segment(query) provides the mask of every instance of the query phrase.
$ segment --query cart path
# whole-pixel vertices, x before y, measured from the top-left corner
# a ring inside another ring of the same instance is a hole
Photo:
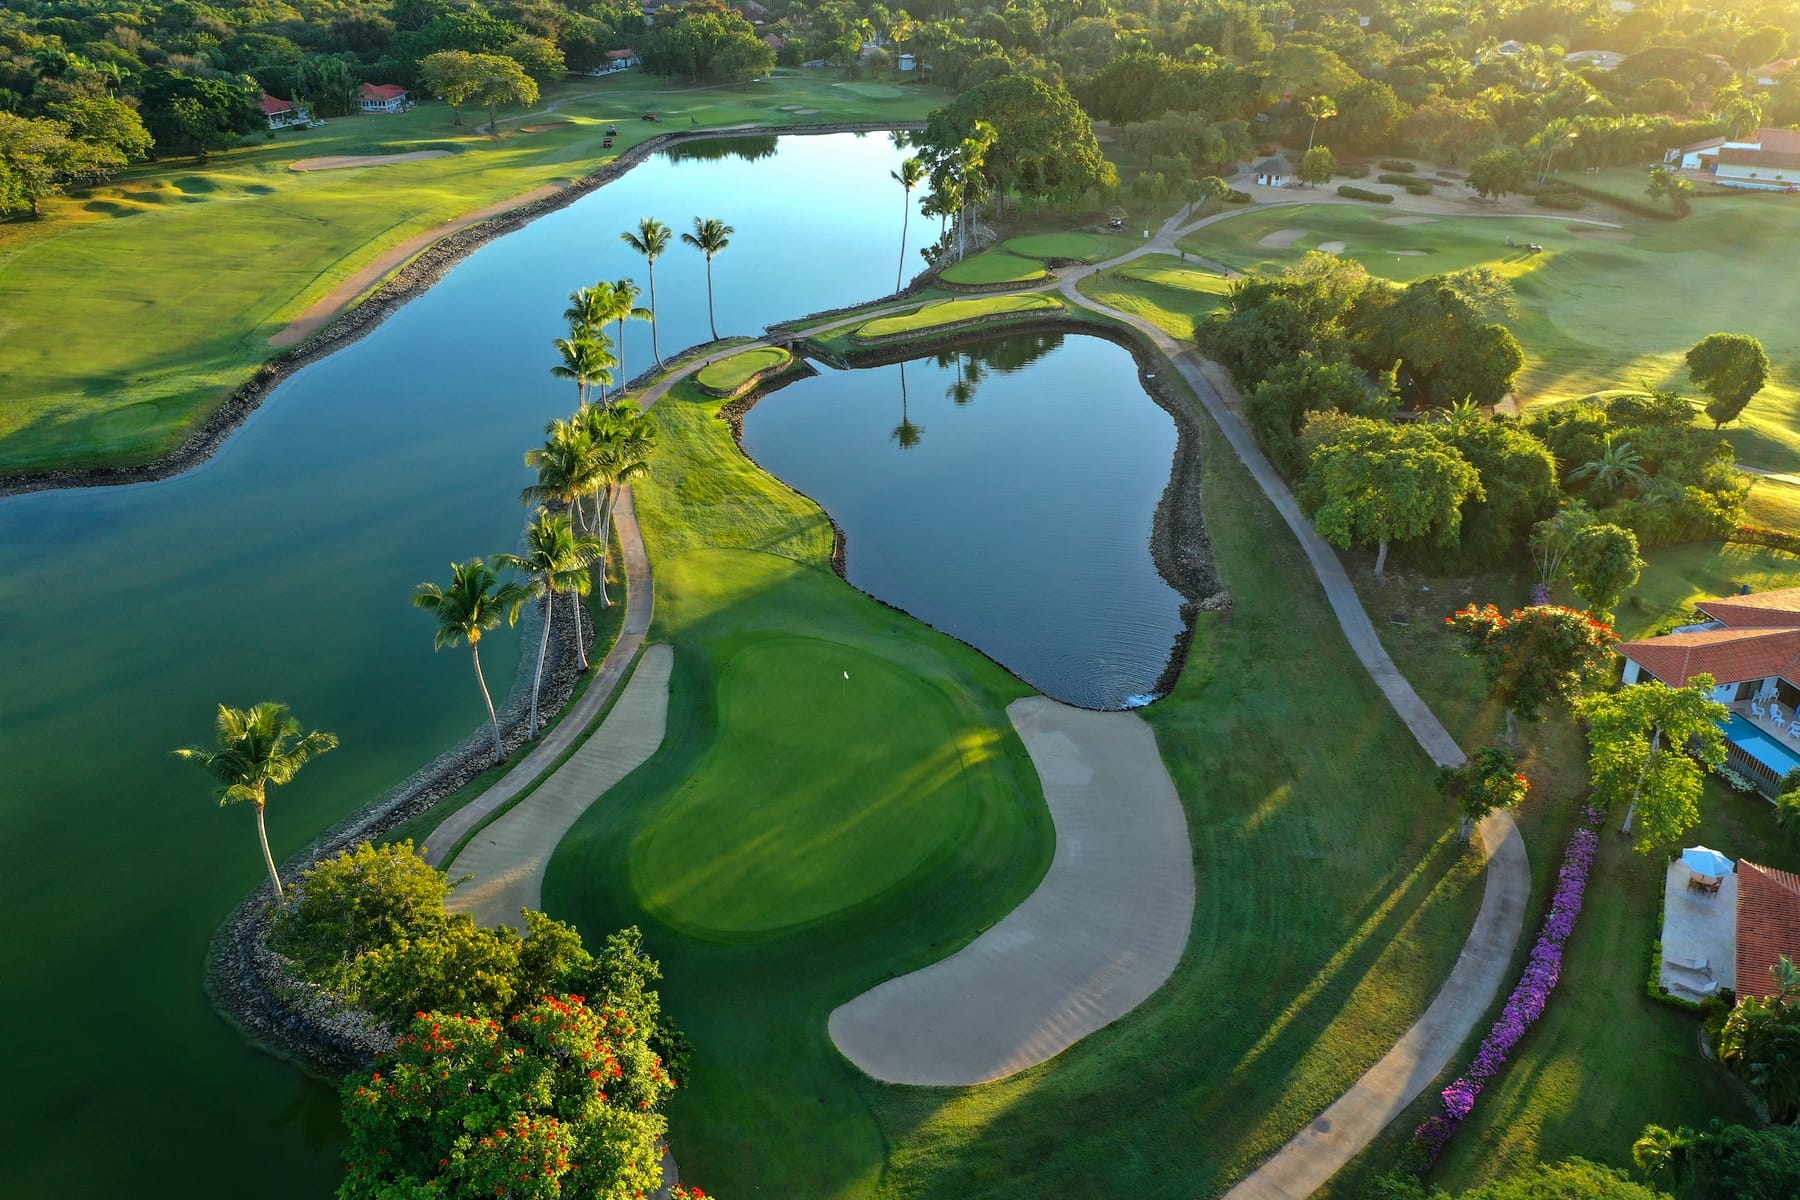
[[[1039,696],[1016,700],[1007,711],[1037,770],[1055,828],[1056,850],[1048,872],[1026,901],[961,950],[923,969],[884,982],[832,1012],[828,1029],[840,1052],[868,1075],[885,1082],[927,1086],[972,1085],[1005,1077],[1045,1061],[1138,1007],[1172,975],[1187,944],[1195,901],[1194,864],[1183,807],[1148,724],[1132,712],[1092,712]]]
[[[547,863],[568,831],[601,795],[644,763],[660,746],[665,735],[673,648],[661,642],[645,649],[617,704],[598,729],[572,755],[520,803],[479,831],[446,870],[453,879],[474,876],[451,893],[447,909],[471,914],[482,926],[512,925],[524,933],[523,909],[542,911],[541,890]]]

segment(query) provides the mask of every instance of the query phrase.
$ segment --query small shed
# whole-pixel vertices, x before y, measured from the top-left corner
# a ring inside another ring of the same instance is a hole
[[[1293,181],[1296,176],[1296,168],[1289,160],[1281,156],[1275,156],[1258,163],[1254,168],[1255,179],[1259,185],[1271,187],[1282,187]]]

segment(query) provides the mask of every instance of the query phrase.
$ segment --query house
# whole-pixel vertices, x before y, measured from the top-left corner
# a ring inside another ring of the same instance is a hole
[[[774,33],[769,33],[762,36],[759,40],[779,55],[785,44],[785,40],[781,35]]]
[[[910,52],[903,52],[896,58],[896,68],[902,72],[910,72],[916,70],[916,56]]]
[[[1779,991],[1771,970],[1783,956],[1800,963],[1800,876],[1741,860],[1737,863],[1736,948],[1736,990],[1739,997],[1752,996],[1767,1000]]]
[[[409,106],[407,90],[397,85],[389,84],[378,85],[365,83],[359,89],[359,103],[361,111],[367,113],[379,112],[394,113],[403,111]]]
[[[1619,644],[1615,650],[1625,659],[1623,682],[1629,685],[1651,678],[1679,688],[1701,673],[1714,677],[1713,699],[1731,708],[1724,726],[1729,766],[1756,783],[1766,796],[1778,794],[1781,778],[1800,765],[1800,699],[1800,587],[1701,601],[1696,606],[1706,621],[1682,627],[1665,636]]]
[[[311,113],[304,104],[298,104],[263,93],[261,97],[261,108],[271,130],[297,126],[308,126],[311,122]]]
[[[1625,54],[1613,51],[1600,49],[1592,49],[1573,52],[1565,55],[1565,63],[1572,68],[1586,67],[1604,71],[1614,71],[1626,58]]]
[[[1271,187],[1284,187],[1295,178],[1296,170],[1292,163],[1284,157],[1277,156],[1263,160],[1254,167],[1256,181],[1259,185]]]
[[[632,48],[623,48],[605,51],[606,64],[604,69],[609,73],[628,69],[639,64],[640,60]]]
[[[1664,161],[1684,169],[1709,172],[1721,185],[1751,189],[1791,191],[1800,188],[1800,131],[1765,128],[1742,139],[1713,138],[1668,152]]]
[[[1749,72],[1750,78],[1758,87],[1774,87],[1779,85],[1785,76],[1791,72],[1800,59],[1791,57],[1779,59],[1755,68]]]

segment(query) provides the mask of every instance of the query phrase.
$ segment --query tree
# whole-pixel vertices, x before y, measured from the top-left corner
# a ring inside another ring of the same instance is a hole
[[[498,138],[497,107],[508,104],[529,105],[538,99],[539,89],[537,84],[514,59],[501,55],[475,54],[471,56],[476,73],[476,87],[472,98],[488,110],[490,120],[486,132]]]
[[[712,269],[713,258],[729,246],[729,237],[736,230],[719,219],[694,217],[692,233],[684,232],[681,236],[682,242],[702,252],[705,257],[708,292],[709,325],[714,341],[718,339],[714,309],[714,295]]]
[[[972,178],[978,178],[999,207],[1011,191],[1032,199],[1071,198],[1118,183],[1116,172],[1100,152],[1091,121],[1067,90],[1028,75],[1010,74],[968,89],[949,105],[932,112],[916,143],[935,185],[941,176],[962,177],[966,193]],[[991,126],[992,136],[975,165],[964,161],[966,139],[983,140],[980,124]],[[965,194],[965,200],[973,204],[977,197]]]
[[[1333,129],[1333,141],[1353,153],[1365,153],[1382,149],[1390,145],[1400,122],[1406,114],[1407,108],[1387,82],[1371,79],[1362,79],[1342,93],[1338,100],[1338,112]]]
[[[1779,986],[1776,995],[1767,999],[1746,995],[1727,1018],[1719,1036],[1718,1049],[1720,1061],[1737,1073],[1769,1111],[1770,1119],[1779,1124],[1790,1124],[1800,1117],[1800,972],[1790,958],[1783,956],[1769,971]]]
[[[619,367],[619,395],[623,396],[629,383],[629,376],[624,365],[624,323],[627,319],[636,320],[646,320],[650,318],[650,310],[637,305],[636,301],[641,293],[634,280],[626,277],[612,282],[609,287],[610,298],[609,315],[616,324]]]
[[[1502,321],[1516,314],[1510,283],[1489,268],[1479,267],[1420,279],[1406,286],[1386,305],[1364,305],[1368,313],[1360,322],[1364,337],[1357,351],[1360,362],[1372,369],[1398,363],[1417,391],[1420,406],[1446,406],[1468,397],[1484,407],[1496,404],[1508,394],[1515,376],[1524,363],[1524,352]]]
[[[276,903],[283,899],[282,885],[269,846],[264,815],[269,789],[289,783],[310,760],[337,747],[339,741],[334,734],[317,731],[302,733],[299,723],[284,704],[264,701],[244,710],[220,704],[215,723],[217,744],[214,748],[186,747],[173,751],[178,758],[197,764],[221,784],[214,794],[221,806],[248,801],[254,806],[258,836]]]
[[[1642,464],[1642,455],[1633,449],[1629,441],[1615,440],[1614,433],[1608,432],[1603,435],[1601,453],[1570,472],[1568,478],[1569,482],[1584,481],[1595,495],[1603,500],[1614,497],[1646,478],[1647,473]]]
[[[1587,602],[1591,610],[1603,617],[1609,616],[1625,592],[1636,583],[1645,564],[1638,554],[1638,539],[1632,531],[1610,523],[1588,524],[1576,534],[1566,552],[1565,567],[1575,592]]]
[[[1359,371],[1346,362],[1323,362],[1308,354],[1277,366],[1267,378],[1244,393],[1245,420],[1274,467],[1289,479],[1299,475],[1305,464],[1296,439],[1308,414],[1322,411],[1359,412],[1371,397]]]
[[[295,903],[276,911],[270,946],[292,962],[301,977],[346,996],[355,987],[356,963],[366,952],[405,942],[439,938],[450,919],[444,907],[453,887],[445,873],[425,863],[409,840],[376,849],[367,842],[315,863],[297,881]]]
[[[1645,1127],[1632,1145],[1631,1152],[1634,1163],[1652,1179],[1667,1178],[1678,1188],[1684,1181],[1694,1138],[1692,1130],[1681,1128],[1673,1131],[1658,1125],[1652,1124]]]
[[[1313,148],[1319,121],[1337,116],[1337,106],[1330,96],[1318,95],[1300,101],[1301,112],[1313,122],[1309,131],[1308,152]]]
[[[1633,1150],[1636,1159],[1638,1146],[1650,1142],[1649,1163],[1639,1160],[1639,1165],[1653,1171],[1659,1168],[1674,1176],[1678,1187],[1693,1200],[1790,1200],[1800,1193],[1800,1128],[1793,1125],[1758,1128],[1726,1124],[1715,1119],[1703,1133],[1683,1127],[1671,1132],[1656,1126],[1647,1127]],[[1663,1168],[1663,1145],[1669,1146],[1668,1165]]]
[[[135,108],[116,98],[105,95],[78,95],[46,105],[47,115],[65,125],[71,138],[116,151],[123,162],[137,161],[147,157],[154,142]]]
[[[1611,627],[1586,613],[1544,603],[1514,610],[1509,618],[1489,603],[1482,606],[1471,605],[1446,618],[1446,624],[1458,635],[1464,654],[1478,660],[1487,679],[1490,695],[1505,708],[1508,742],[1516,744],[1516,720],[1536,721],[1549,704],[1574,701],[1583,683],[1609,661],[1615,639]]]
[[[1704,338],[1687,352],[1686,360],[1692,382],[1710,397],[1704,412],[1713,420],[1715,429],[1736,419],[1767,381],[1771,364],[1758,338],[1741,334],[1715,333]]]
[[[1466,183],[1482,198],[1496,201],[1508,194],[1520,191],[1525,185],[1529,176],[1529,167],[1523,155],[1515,148],[1503,147],[1478,156],[1471,163]]]
[[[552,343],[563,360],[550,368],[550,373],[560,379],[574,379],[576,403],[583,408],[587,407],[589,387],[597,383],[603,388],[612,382],[612,368],[618,365],[618,361],[607,348],[603,333],[599,338],[587,335],[570,338],[558,338]]]
[[[655,427],[634,402],[624,402],[605,409],[591,409],[582,415],[593,464],[593,477],[603,495],[599,510],[599,536],[603,544],[609,540],[612,520],[618,498],[624,486],[648,473],[650,456],[655,446]],[[608,604],[603,571],[600,593],[603,606]]]
[[[499,48],[498,54],[515,62],[530,78],[541,84],[560,79],[568,72],[563,50],[553,41],[547,38],[527,34],[511,41]]]
[[[1568,149],[1575,144],[1579,130],[1571,119],[1559,117],[1550,121],[1532,141],[1539,154],[1539,165],[1538,182],[1542,183],[1546,179],[1556,155]]]
[[[656,297],[654,279],[654,263],[668,247],[672,235],[668,227],[654,218],[641,218],[636,231],[621,231],[620,238],[636,252],[645,257],[647,263],[650,301],[649,309],[653,343],[653,355],[660,370],[663,366],[657,336],[656,313]]]
[[[427,581],[416,586],[413,605],[432,613],[437,621],[433,650],[466,642],[470,647],[478,685],[491,722],[496,764],[506,758],[496,712],[481,669],[479,646],[482,636],[505,620],[508,625],[516,624],[520,610],[529,597],[529,591],[514,581],[502,583],[497,575],[479,556],[464,563],[451,563],[452,579],[448,589]]]
[[[658,24],[634,42],[646,69],[658,75],[679,76],[692,81],[735,82],[766,76],[774,67],[775,52],[759,40],[758,31],[746,17],[712,0],[686,4],[673,24]],[[852,56],[860,46],[851,47]]]
[[[338,1191],[342,1200],[385,1200],[403,1195],[469,1198],[503,1195],[522,1200],[549,1200],[558,1196],[619,1197],[652,1193],[662,1186],[660,1140],[667,1128],[660,1110],[674,1085],[648,1042],[648,1029],[617,1008],[590,1007],[580,995],[547,995],[503,1024],[493,1018],[420,1011],[375,1072],[351,1074],[342,1087],[348,1176]]]
[[[1517,757],[1504,747],[1490,745],[1478,749],[1463,766],[1440,770],[1440,790],[1457,804],[1461,819],[1458,832],[1459,839],[1467,845],[1476,825],[1497,809],[1512,809],[1522,802],[1530,787],[1527,777],[1519,772]]]
[[[73,149],[65,126],[59,122],[41,118],[27,118],[0,111],[0,215],[21,208],[27,209],[33,217],[40,215],[40,200],[61,193],[66,177],[59,164],[66,161]]]
[[[483,74],[474,54],[464,50],[444,50],[427,55],[419,64],[420,78],[428,89],[451,106],[453,114],[453,124],[459,126],[463,124],[459,108],[473,99],[480,93],[483,82]]]
[[[581,499],[600,487],[597,460],[583,415],[585,408],[574,418],[569,420],[552,420],[546,427],[546,438],[543,444],[526,452],[524,460],[536,473],[537,481],[521,490],[520,501],[531,506],[553,502],[567,505],[577,522],[592,530],[598,528],[598,512],[591,522],[583,522]]]
[[[1622,830],[1629,835],[1640,822],[1634,847],[1650,854],[1672,845],[1699,820],[1698,802],[1704,779],[1689,749],[1707,766],[1717,766],[1725,760],[1721,724],[1730,710],[1710,698],[1715,682],[1711,675],[1699,674],[1679,688],[1652,679],[1578,701],[1576,709],[1588,726],[1590,776],[1596,797],[1603,805],[1625,800],[1628,804]]]
[[[1337,169],[1336,161],[1330,149],[1324,146],[1316,146],[1308,149],[1302,157],[1298,170],[1299,178],[1306,184],[1315,185],[1328,183]]]
[[[541,506],[527,530],[525,555],[499,554],[494,559],[501,566],[531,577],[535,583],[534,589],[543,599],[543,623],[528,719],[528,738],[535,739],[538,734],[539,703],[554,613],[554,602],[559,591],[567,591],[575,598],[574,627],[578,642],[582,639],[579,598],[591,589],[591,566],[605,556],[606,546],[599,538],[575,533],[568,514],[553,514]]]
[[[1457,451],[1478,471],[1485,497],[1465,503],[1456,561],[1459,566],[1494,564],[1514,557],[1533,524],[1554,510],[1560,496],[1554,457],[1544,443],[1514,422],[1490,419],[1470,401],[1448,411],[1455,418],[1426,425],[1434,435]]]
[[[1645,190],[1648,198],[1654,201],[1667,198],[1678,214],[1684,216],[1689,212],[1694,185],[1690,180],[1676,174],[1660,163],[1650,169]]]
[[[1533,525],[1530,543],[1533,559],[1539,569],[1538,589],[1541,602],[1547,602],[1549,588],[1564,575],[1568,554],[1580,534],[1598,520],[1590,508],[1581,500],[1569,500],[1553,515]]]
[[[1313,522],[1321,535],[1342,549],[1374,543],[1378,548],[1374,571],[1378,578],[1383,576],[1389,542],[1435,534],[1442,543],[1455,541],[1465,500],[1483,495],[1478,474],[1459,453],[1433,440],[1427,432],[1361,418],[1339,418],[1327,425],[1316,415],[1307,424],[1311,444],[1306,491],[1317,500]]]
[[[896,294],[903,286],[906,242],[911,208],[911,194],[925,179],[925,166],[917,156],[911,156],[902,161],[898,170],[890,172],[891,178],[903,187],[903,226],[896,280]]]
[[[295,69],[295,84],[297,91],[309,101],[316,115],[325,117],[349,115],[357,110],[359,97],[359,81],[344,56],[316,54],[305,57]]]
[[[243,136],[268,128],[260,106],[260,90],[248,78],[224,79],[184,75],[160,68],[148,72],[140,91],[143,119],[159,150],[167,154],[186,150],[204,163],[212,151],[233,145]]]

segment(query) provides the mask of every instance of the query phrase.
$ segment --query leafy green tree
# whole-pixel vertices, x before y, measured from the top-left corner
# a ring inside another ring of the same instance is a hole
[[[1445,406],[1466,398],[1488,407],[1506,397],[1524,360],[1523,350],[1502,321],[1517,311],[1509,283],[1489,268],[1480,267],[1417,280],[1399,291],[1390,304],[1373,309],[1360,325],[1365,336],[1358,356],[1365,366],[1383,366],[1399,362],[1418,390],[1420,401],[1427,406]]]
[[[1547,604],[1516,609],[1508,617],[1491,604],[1468,606],[1445,620],[1458,637],[1464,654],[1479,661],[1493,697],[1505,709],[1508,742],[1517,745],[1517,720],[1535,722],[1549,705],[1574,701],[1583,684],[1611,660],[1611,648],[1616,640],[1610,627],[1587,613]]]
[[[1570,118],[1558,117],[1549,121],[1531,141],[1539,156],[1538,182],[1544,182],[1557,155],[1566,151],[1576,144],[1579,134],[1579,128]]]
[[[917,156],[910,156],[901,162],[898,170],[890,172],[891,179],[903,187],[903,226],[896,280],[896,292],[900,291],[903,285],[907,234],[911,208],[911,194],[926,178],[925,166]]]
[[[475,54],[471,55],[476,75],[476,86],[472,99],[487,109],[490,119],[486,131],[498,138],[497,107],[513,104],[527,106],[535,102],[539,95],[538,85],[514,59],[498,54]]]
[[[452,108],[453,124],[459,126],[463,124],[460,112],[461,106],[470,102],[479,94],[483,83],[482,72],[473,53],[463,50],[444,50],[427,55],[419,64],[420,78],[427,88]]]
[[[527,34],[511,41],[499,48],[498,54],[515,62],[526,75],[541,85],[558,80],[568,72],[563,50],[548,38]]]
[[[1459,530],[1464,501],[1483,496],[1479,475],[1458,452],[1437,442],[1425,431],[1362,418],[1338,417],[1326,424],[1316,415],[1308,421],[1309,467],[1304,497],[1314,501],[1314,523],[1321,535],[1340,548],[1372,544],[1378,546],[1374,572],[1382,578],[1390,542],[1435,535],[1441,543],[1453,543]]]
[[[1530,540],[1533,559],[1539,570],[1539,587],[1547,594],[1549,588],[1564,575],[1569,552],[1582,532],[1598,521],[1593,511],[1581,500],[1569,500],[1556,513],[1534,524]]]
[[[1679,215],[1685,216],[1690,210],[1694,186],[1691,181],[1674,173],[1666,166],[1658,165],[1653,167],[1649,173],[1645,189],[1647,197],[1653,201],[1667,199]]]
[[[372,1073],[352,1075],[343,1086],[347,1176],[338,1193],[341,1200],[391,1200],[400,1196],[545,1200],[569,1196],[619,1198],[654,1192],[661,1186],[660,1140],[667,1129],[660,1110],[674,1085],[647,1041],[647,1030],[620,1010],[589,1006],[580,995],[548,995],[507,1023],[448,1012],[422,1012],[414,1018],[396,1048]]]
[[[917,139],[918,150],[935,180],[946,171],[965,174],[961,160],[964,140],[978,137],[980,121],[991,126],[995,135],[972,173],[979,176],[999,207],[1013,190],[1030,199],[1071,199],[1095,189],[1117,185],[1117,173],[1101,153],[1090,120],[1066,89],[1027,75],[1012,74],[966,90],[952,104],[934,111]]]
[[[1791,1124],[1800,1118],[1800,972],[1790,958],[1784,956],[1769,970],[1779,986],[1776,995],[1766,1000],[1745,995],[1726,1020],[1719,1036],[1718,1049],[1720,1061],[1740,1076],[1758,1100],[1768,1107],[1770,1119],[1779,1124]]]
[[[302,59],[295,69],[295,89],[309,102],[315,115],[326,117],[349,115],[357,111],[359,99],[359,82],[349,63],[342,55],[314,54]],[[456,120],[460,125],[460,113]]]
[[[189,152],[204,163],[213,151],[234,145],[245,136],[267,128],[260,104],[260,90],[249,78],[225,79],[191,76],[159,68],[147,73],[140,91],[143,120],[161,153]]]
[[[267,841],[265,811],[269,789],[289,783],[310,760],[337,747],[336,735],[319,731],[303,733],[285,704],[264,701],[244,710],[220,704],[216,719],[216,747],[180,747],[173,754],[202,768],[220,784],[214,794],[221,806],[248,801],[254,807],[258,837],[276,903],[282,901],[282,885]]]
[[[1518,769],[1517,756],[1505,747],[1489,745],[1478,749],[1461,768],[1443,768],[1440,772],[1440,790],[1457,804],[1461,819],[1458,838],[1467,845],[1476,826],[1495,810],[1516,808],[1529,791],[1529,780]]]
[[[647,264],[650,303],[649,307],[654,356],[659,370],[663,366],[657,337],[654,263],[666,250],[673,236],[668,227],[657,219],[645,217],[641,219],[635,232],[629,230],[621,232],[620,237],[634,251],[645,257]]]
[[[1636,583],[1645,564],[1638,554],[1638,540],[1632,531],[1610,523],[1588,524],[1575,535],[1566,553],[1566,568],[1573,588],[1597,615],[1609,617],[1626,591]]]
[[[714,309],[714,295],[712,265],[714,257],[728,247],[730,235],[735,232],[734,227],[727,225],[720,219],[694,217],[693,222],[693,231],[680,234],[683,243],[703,253],[706,263],[708,295],[709,326],[714,341],[718,339]]]
[[[1695,1200],[1790,1200],[1800,1193],[1800,1128],[1794,1125],[1754,1128],[1713,1121],[1707,1131],[1696,1134],[1682,1128],[1676,1136],[1686,1135],[1692,1140],[1689,1154],[1692,1182],[1689,1194]]]
[[[1308,149],[1303,156],[1298,168],[1299,177],[1305,184],[1314,185],[1328,183],[1337,169],[1336,161],[1330,149],[1324,146],[1317,146]]]
[[[566,592],[572,596],[575,633],[578,641],[582,640],[580,598],[591,589],[593,564],[604,557],[607,548],[599,538],[575,533],[568,514],[553,514],[541,506],[526,531],[526,553],[522,555],[502,554],[494,556],[497,564],[532,578],[543,601],[543,622],[528,721],[528,738],[537,738],[539,704],[557,593]]]
[[[1333,129],[1333,141],[1353,153],[1365,153],[1382,149],[1390,145],[1408,109],[1390,84],[1382,80],[1364,78],[1344,91],[1338,99],[1338,112]]]
[[[1760,341],[1749,335],[1716,333],[1704,338],[1687,352],[1686,359],[1691,380],[1711,398],[1705,407],[1706,415],[1713,420],[1715,429],[1736,419],[1767,381],[1770,368],[1769,360]]]
[[[1457,565],[1483,565],[1501,562],[1515,554],[1533,524],[1554,510],[1559,494],[1554,457],[1546,445],[1514,422],[1490,419],[1469,403],[1466,419],[1434,423],[1425,427],[1460,454],[1478,471],[1484,495],[1464,504]]]
[[[1701,673],[1679,688],[1651,680],[1582,699],[1575,708],[1588,726],[1589,771],[1596,798],[1607,805],[1624,799],[1628,805],[1622,831],[1636,834],[1635,848],[1649,854],[1673,845],[1699,820],[1698,800],[1705,780],[1696,759],[1710,768],[1723,763],[1725,753],[1721,725],[1730,710],[1710,698],[1715,682],[1712,676]]]
[[[658,23],[645,35],[634,42],[645,68],[655,74],[681,77],[691,81],[736,82],[765,76],[774,68],[775,52],[760,41],[756,27],[741,14],[716,3],[688,3],[671,24]],[[850,46],[852,57],[860,46],[858,41]]]
[[[270,946],[289,959],[304,978],[340,994],[348,994],[355,985],[358,960],[369,951],[406,942],[433,940],[443,934],[449,919],[444,907],[453,887],[445,873],[424,862],[410,840],[377,848],[364,843],[313,864],[296,883],[294,903],[276,912]]]
[[[496,713],[481,668],[479,645],[485,633],[497,627],[503,619],[508,625],[516,624],[521,607],[529,598],[528,590],[513,581],[504,582],[479,556],[464,563],[451,563],[452,579],[447,589],[429,581],[416,586],[413,605],[432,613],[437,621],[434,649],[467,643],[471,650],[476,677],[492,728],[496,764],[505,761],[505,752]]]
[[[63,168],[74,148],[65,126],[59,122],[41,118],[27,118],[0,111],[0,215],[20,209],[28,210],[33,217],[40,215],[40,204],[43,198],[61,193],[66,177]]]
[[[523,504],[534,505],[554,502],[567,505],[578,526],[591,531],[599,529],[599,513],[597,509],[590,519],[582,508],[582,498],[598,493],[602,486],[597,457],[585,417],[588,410],[584,409],[568,420],[557,419],[547,423],[545,443],[526,452],[524,462],[536,472],[537,481],[521,490],[520,499]]]
[[[1524,156],[1516,149],[1503,147],[1478,156],[1471,162],[1467,179],[1468,186],[1484,199],[1498,200],[1509,194],[1519,192],[1529,180],[1529,166]]]
[[[47,116],[66,125],[70,138],[115,150],[123,162],[140,161],[149,154],[154,142],[135,108],[114,97],[106,95],[75,95],[46,105]]]
[[[1353,413],[1363,411],[1370,401],[1370,393],[1359,371],[1346,362],[1325,362],[1306,355],[1277,366],[1265,379],[1244,393],[1245,420],[1273,465],[1290,480],[1299,475],[1306,465],[1298,446],[1298,435],[1307,416],[1313,412],[1330,411]]]

